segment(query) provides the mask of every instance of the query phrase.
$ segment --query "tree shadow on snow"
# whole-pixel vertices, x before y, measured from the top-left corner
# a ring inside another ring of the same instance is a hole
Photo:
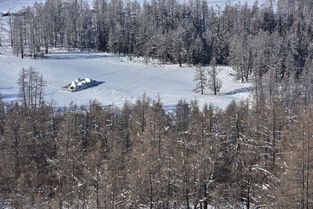
[[[255,89],[253,88],[255,87],[243,87],[245,88],[241,88],[233,90],[229,92],[225,93],[225,95],[233,95],[241,93],[249,92]]]
[[[97,81],[91,85],[80,90],[75,91],[73,92],[78,92],[83,91],[87,89],[93,88],[105,83],[105,81]]]
[[[17,94],[2,94],[0,95],[2,99],[14,99],[19,97],[19,95]]]
[[[1,93],[1,90],[14,90],[18,91],[18,88],[16,87],[1,87],[0,90],[0,98],[3,99],[15,99],[19,97],[20,96],[16,93],[10,94]]]
[[[18,87],[0,87],[0,90],[7,90],[18,89]]]
[[[120,57],[122,56],[111,54],[107,54],[82,52],[51,52],[53,53],[49,53],[44,59],[55,60],[73,60],[86,59],[90,59],[107,58],[115,58]]]

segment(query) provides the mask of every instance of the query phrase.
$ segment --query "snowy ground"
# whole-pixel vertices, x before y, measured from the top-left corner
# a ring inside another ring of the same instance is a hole
[[[77,104],[88,104],[90,100],[96,99],[104,105],[111,105],[122,106],[125,101],[133,102],[145,93],[151,98],[156,99],[159,95],[162,101],[167,108],[174,107],[180,99],[184,99],[188,101],[197,99],[201,106],[206,103],[211,103],[224,109],[232,100],[238,101],[249,98],[252,84],[246,83],[243,84],[235,79],[235,72],[229,67],[224,67],[219,76],[223,82],[223,86],[219,95],[215,96],[210,92],[203,96],[193,92],[195,87],[194,76],[194,68],[186,66],[182,68],[175,65],[146,64],[138,59],[135,61],[130,61],[125,57],[122,58],[111,54],[92,52],[73,52],[57,51],[50,53],[45,59],[34,60],[29,58],[23,59],[17,57],[13,55],[10,47],[0,47],[0,92],[5,101],[10,101],[18,99],[18,87],[17,83],[18,75],[22,68],[28,68],[31,66],[37,71],[41,72],[44,78],[47,82],[46,95],[46,100],[54,100],[56,106],[67,106],[72,101]],[[81,91],[73,93],[61,90],[61,87],[69,83],[79,77],[83,78],[88,77],[104,83],[101,85]]]

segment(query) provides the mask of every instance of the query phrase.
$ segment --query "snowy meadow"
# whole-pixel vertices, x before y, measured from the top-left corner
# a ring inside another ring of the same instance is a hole
[[[133,102],[144,94],[153,99],[160,98],[166,108],[170,109],[175,106],[181,98],[187,101],[198,100],[200,106],[211,103],[223,109],[232,101],[239,101],[250,97],[252,83],[242,83],[236,79],[236,73],[229,67],[222,67],[219,76],[223,83],[221,90],[218,95],[214,95],[209,89],[204,96],[194,92],[195,84],[194,78],[195,74],[195,67],[189,66],[178,67],[178,65],[160,64],[156,62],[146,63],[141,59],[133,58],[130,62],[129,58],[106,53],[92,52],[80,52],[78,51],[70,52],[55,50],[49,53],[46,57],[35,60],[30,58],[22,59],[13,55],[10,47],[0,47],[0,81],[0,91],[5,101],[18,100],[18,86],[17,81],[20,71],[25,68],[33,67],[35,71],[42,73],[45,81],[47,81],[47,86],[45,90],[45,98],[49,101],[54,101],[54,106],[66,106],[73,102],[79,105],[84,105],[89,104],[90,100],[96,100],[100,102],[104,105],[114,105],[120,108],[125,101]],[[70,92],[62,90],[62,86],[66,85],[77,78],[84,78],[88,77],[103,83],[95,87],[76,92]]]

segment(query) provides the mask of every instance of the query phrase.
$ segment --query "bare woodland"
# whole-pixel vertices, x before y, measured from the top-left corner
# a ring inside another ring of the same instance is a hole
[[[171,209],[208,209],[210,205],[219,208],[291,208],[308,209],[313,207],[313,174],[312,157],[313,137],[312,74],[313,4],[307,0],[278,0],[276,10],[270,3],[268,7],[248,6],[227,6],[221,11],[209,8],[205,0],[190,1],[183,3],[172,0],[153,0],[142,5],[135,1],[111,0],[96,0],[92,8],[83,1],[48,0],[45,4],[36,4],[21,11],[20,16],[12,16],[12,45],[19,56],[32,56],[36,58],[48,52],[51,47],[74,49],[94,49],[116,53],[159,59],[163,62],[198,64],[202,65],[229,64],[235,68],[242,82],[252,80],[255,84],[252,101],[233,102],[223,111],[209,104],[200,109],[196,101],[189,103],[180,100],[173,112],[165,112],[161,101],[148,99],[144,94],[135,104],[125,103],[123,107],[103,106],[96,101],[91,101],[89,105],[78,107],[74,104],[66,108],[57,109],[43,99],[45,83],[43,77],[32,68],[22,70],[18,81],[20,88],[20,102],[0,103],[0,199],[8,200],[14,208],[40,208]],[[213,79],[200,79],[205,72],[203,67],[199,68],[196,81],[207,83]],[[202,87],[194,90],[204,94]]]
[[[252,106],[248,102],[232,103],[223,111],[210,105],[200,109],[195,100],[189,104],[184,101],[178,103],[174,112],[165,112],[161,102],[149,99],[144,95],[134,104],[125,103],[122,109],[111,106],[102,106],[96,101],[91,101],[88,106],[78,107],[74,104],[66,108],[56,109],[43,98],[45,82],[40,74],[30,68],[21,71],[18,82],[20,86],[20,102],[6,103],[0,101],[0,144],[1,150],[0,191],[4,199],[8,200],[14,208],[129,208],[198,208],[207,209],[209,205],[224,208],[264,206],[271,208],[311,208],[312,198],[311,133],[313,129],[312,114],[312,105],[306,104],[304,98],[298,98],[298,111],[290,113],[278,95],[255,95],[255,101]]]

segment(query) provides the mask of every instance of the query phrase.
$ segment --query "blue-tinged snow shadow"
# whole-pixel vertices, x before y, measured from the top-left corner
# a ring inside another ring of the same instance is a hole
[[[1,98],[4,99],[16,99],[20,96],[17,94],[0,94]]]
[[[51,52],[53,53],[48,53],[44,58],[44,59],[55,60],[70,60],[87,59],[91,59],[108,58],[116,58],[123,57],[118,55],[112,54],[107,54],[91,52]]]
[[[16,87],[0,87],[0,98],[6,100],[17,99],[19,96],[19,94],[14,92],[18,92],[18,89],[20,88]],[[10,91],[7,91],[8,90]],[[5,92],[7,93],[4,93]]]
[[[18,89],[18,87],[0,87],[0,91],[3,90],[7,90]],[[0,92],[0,94],[1,94],[1,93]]]
[[[229,92],[225,93],[225,95],[233,95],[237,94],[242,93],[253,91],[255,87],[243,87],[245,88],[241,88],[233,90]]]
[[[73,92],[78,92],[83,91],[87,89],[93,88],[105,83],[105,81],[96,81],[96,82],[89,86],[83,89],[76,91]]]

